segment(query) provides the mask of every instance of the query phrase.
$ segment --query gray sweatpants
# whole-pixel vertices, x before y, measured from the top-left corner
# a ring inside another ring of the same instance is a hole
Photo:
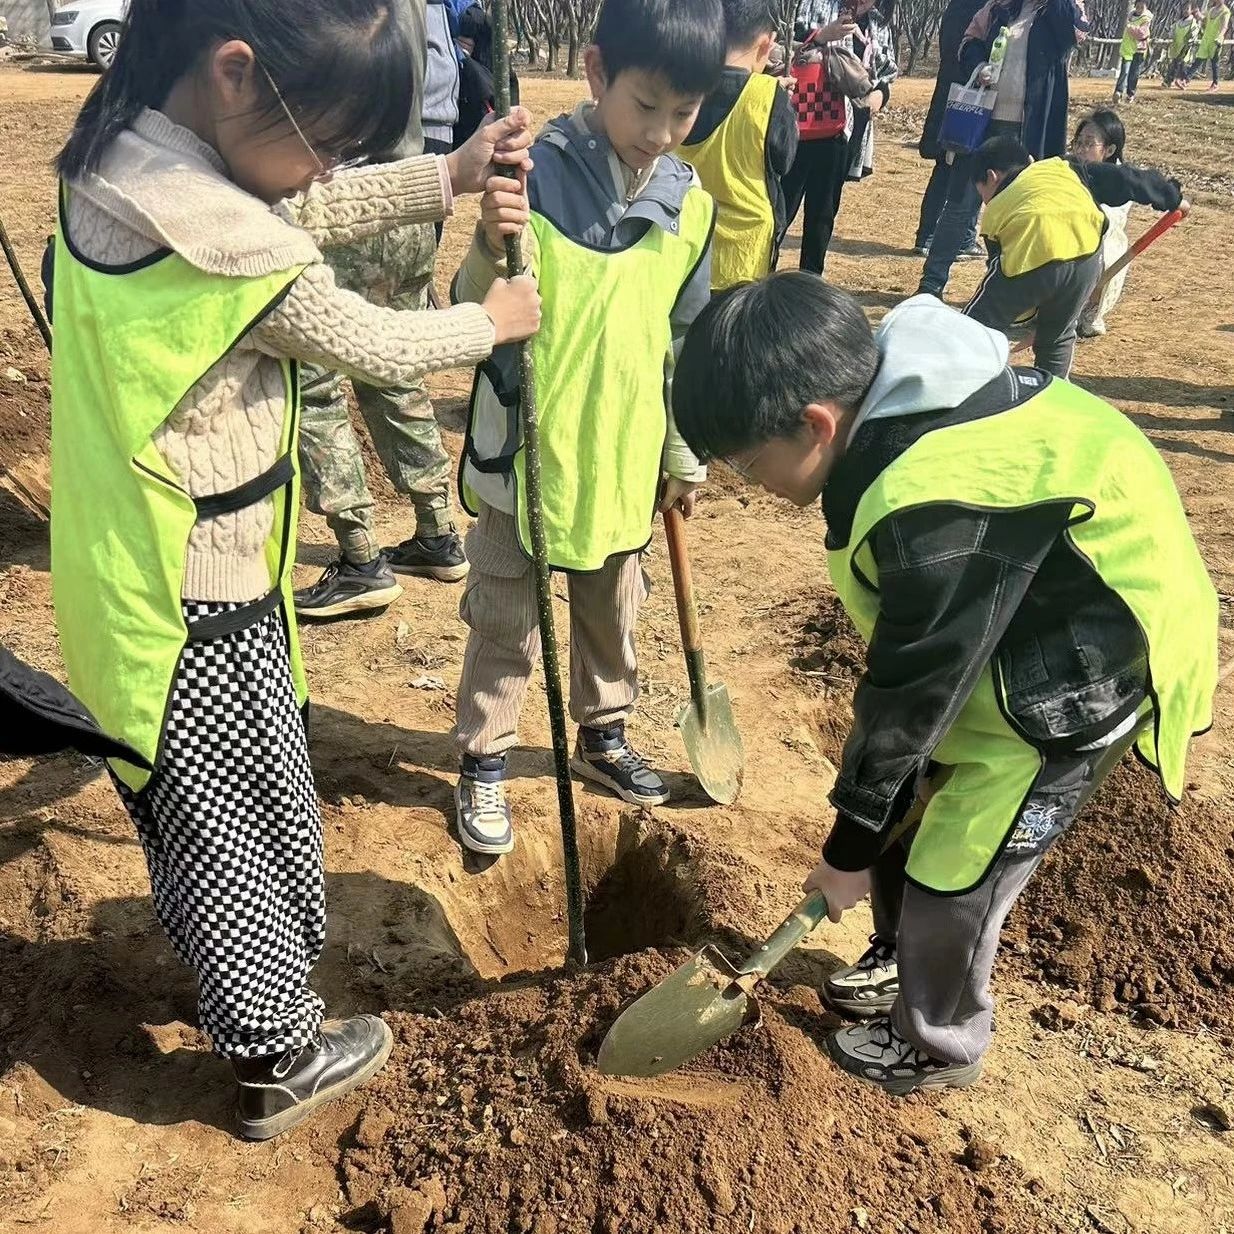
[[[1014,277],[1003,274],[1001,254],[993,257],[975,296],[964,310],[965,314],[987,326],[1005,332],[1018,320],[1035,310],[1037,314],[1034,343],[1035,364],[1046,372],[1065,378],[1069,375],[1074,357],[1078,320],[1102,273],[1103,265],[1102,253],[1099,248],[1092,256],[1066,261],[1058,261]]]
[[[931,1057],[951,1063],[968,1064],[982,1057],[992,1041],[994,1003],[989,984],[1004,920],[1052,844],[1070,826],[1088,799],[1131,745],[1140,727],[1104,747],[1049,758],[1023,806],[1006,846],[981,885],[961,895],[937,895],[907,881],[905,868],[914,833],[910,832],[893,844],[874,867],[872,904],[877,935],[896,944],[900,993],[890,1016],[897,1032]]]

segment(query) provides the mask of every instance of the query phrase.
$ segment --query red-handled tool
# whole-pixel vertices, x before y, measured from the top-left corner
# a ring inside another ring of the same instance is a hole
[[[1108,284],[1126,269],[1132,261],[1186,217],[1189,212],[1189,207],[1181,207],[1164,215],[1117,260],[1104,272],[1090,297],[1089,303],[1097,302]],[[1012,350],[1013,356],[1032,348],[1035,340],[1031,338],[1020,342]]]

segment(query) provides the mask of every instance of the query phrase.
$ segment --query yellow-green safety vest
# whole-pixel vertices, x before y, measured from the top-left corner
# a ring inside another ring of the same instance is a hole
[[[554,570],[598,572],[611,557],[642,550],[650,539],[667,428],[666,363],[672,348],[671,316],[677,300],[705,256],[713,229],[714,205],[708,193],[696,186],[687,191],[674,232],[652,225],[638,242],[622,250],[596,249],[566,237],[546,216],[533,212],[530,225],[535,235],[535,274],[543,299],[542,325],[531,345],[535,368],[540,431],[542,500],[549,561]],[[525,451],[521,439],[511,458],[486,465],[513,473],[516,498],[516,518],[521,548],[530,557],[531,537],[527,511]],[[479,499],[459,475],[464,507],[477,514]]]
[[[1214,13],[1211,9],[1206,12],[1204,26],[1197,54],[1199,60],[1209,60],[1221,51],[1221,41],[1228,26],[1231,12],[1228,6],[1223,6]]]
[[[775,244],[775,217],[767,186],[767,140],[779,83],[766,74],[752,73],[728,116],[704,141],[680,147],[679,155],[696,169],[703,185],[716,201],[717,215],[712,258],[712,289],[718,291],[766,276],[771,270]]]
[[[106,267],[83,258],[67,239],[62,196],[61,220],[55,243],[55,342],[52,366],[52,578],[55,615],[70,687],[108,735],[126,742],[157,767],[175,673],[189,634],[181,604],[187,544],[198,517],[228,512],[273,495],[274,529],[266,547],[271,592],[222,623],[230,627],[282,608],[297,692],[302,705],[308,695],[299,655],[290,585],[295,554],[299,483],[296,456],[298,394],[295,365],[283,363],[286,397],[278,463],[257,480],[233,492],[195,501],[154,444],[153,435],[193,386],[277,303],[303,267],[252,279],[207,274],[166,249],[128,266]],[[119,760],[111,763],[118,776],[135,791],[144,787],[150,773]],[[194,626],[194,638],[206,637],[218,621]]]
[[[1055,262],[1090,256],[1099,250],[1107,225],[1106,217],[1074,170],[1060,157],[1032,163],[994,197],[985,209],[981,232],[999,245],[1002,271],[1007,277],[1019,276]]]
[[[1140,754],[1157,770],[1171,798],[1182,796],[1189,739],[1210,727],[1217,672],[1218,603],[1168,469],[1151,443],[1115,407],[1057,378],[1034,396],[1007,411],[926,433],[879,475],[860,500],[848,545],[829,553],[830,574],[844,607],[868,641],[879,613],[878,574],[870,544],[875,528],[894,512],[945,501],[996,512],[1069,501],[1073,509],[1067,535],[1104,581],[1126,603],[1141,628],[1147,648],[1153,721],[1137,742]],[[966,770],[931,800],[911,848],[907,874],[916,883],[937,893],[956,894],[981,884],[998,856],[1043,765],[1042,755],[1015,730],[1008,718],[1003,685],[993,664],[984,669],[970,698],[936,748],[922,753],[942,765]]]

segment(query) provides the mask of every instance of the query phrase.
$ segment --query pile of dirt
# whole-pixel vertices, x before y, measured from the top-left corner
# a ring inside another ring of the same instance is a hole
[[[398,1042],[393,1061],[374,1086],[340,1168],[351,1211],[343,1219],[349,1228],[398,1234],[631,1234],[748,1231],[812,1234],[846,1230],[984,1232],[1049,1231],[1067,1228],[1040,1197],[1043,1187],[1008,1158],[921,1099],[898,1103],[820,1063],[820,1036],[835,1023],[805,986],[769,995],[764,1020],[682,1071],[653,1081],[603,1077],[592,1065],[599,1042],[625,1000],[668,973],[687,954],[646,952],[573,974],[546,976],[495,988],[439,1017],[403,1014],[390,1017]]]
[[[1229,898],[1229,870],[1234,851],[1234,813],[1191,799],[1171,809],[1155,776],[1128,756],[1086,808],[1079,824],[1058,843],[1028,888],[1009,923],[1006,941],[1019,944],[1016,961],[1027,977],[1067,986],[1102,1011],[1128,1009],[1151,1024],[1184,1028],[1208,1027],[1230,1040],[1234,1021],[1234,909]],[[802,628],[795,665],[822,685],[816,716],[820,747],[837,763],[852,720],[852,688],[864,667],[864,646],[836,597],[829,594]]]
[[[1234,1020],[1234,909],[1230,897],[1230,863],[1234,855],[1234,816],[1192,799],[1171,809],[1154,775],[1129,758],[1113,773],[1084,812],[1078,825],[1056,845],[1019,904],[1008,929],[1010,938],[1027,943],[1028,972],[1076,990],[1101,1011],[1128,1008],[1151,1023],[1178,1028],[1208,1027],[1230,1042]]]

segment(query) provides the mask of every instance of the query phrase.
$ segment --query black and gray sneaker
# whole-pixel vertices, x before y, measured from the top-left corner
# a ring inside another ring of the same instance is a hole
[[[981,1060],[967,1064],[952,1064],[931,1058],[898,1034],[887,1017],[880,1017],[864,1023],[843,1028],[832,1034],[827,1041],[828,1054],[846,1072],[881,1087],[891,1095],[902,1096],[919,1089],[969,1086],[980,1078],[982,1066]]]
[[[512,852],[514,845],[511,810],[505,796],[506,762],[504,756],[477,758],[464,754],[455,795],[457,824],[460,840],[467,849],[480,855],[500,855]]]
[[[988,251],[980,240],[975,240],[961,249],[957,256],[957,261],[962,262],[977,260],[988,260]]]
[[[236,1060],[233,1065],[239,1088],[239,1129],[242,1137],[253,1140],[269,1140],[306,1120],[322,1106],[347,1094],[381,1070],[392,1051],[393,1038],[390,1028],[376,1016],[363,1015],[323,1024],[316,1042],[297,1052],[287,1052],[272,1059]]]
[[[330,620],[356,613],[386,608],[403,594],[403,589],[394,576],[383,556],[379,556],[376,560],[365,565],[355,565],[343,559],[331,564],[316,583],[294,594],[295,611],[299,617],[314,620]]]
[[[394,571],[403,574],[430,578],[445,582],[459,582],[468,575],[470,567],[465,554],[461,538],[456,530],[451,528],[446,534],[430,537],[418,534],[394,547],[385,549],[384,553]]]
[[[635,805],[648,806],[663,804],[669,800],[670,794],[664,782],[648,763],[626,740],[624,723],[603,730],[581,727],[571,767],[575,773],[607,788],[625,801]]]
[[[894,943],[880,939],[878,935],[871,935],[870,940],[871,945],[856,963],[832,973],[824,983],[822,992],[828,1004],[837,1010],[852,1016],[864,1017],[887,1014],[898,997],[899,991],[898,970]]]

